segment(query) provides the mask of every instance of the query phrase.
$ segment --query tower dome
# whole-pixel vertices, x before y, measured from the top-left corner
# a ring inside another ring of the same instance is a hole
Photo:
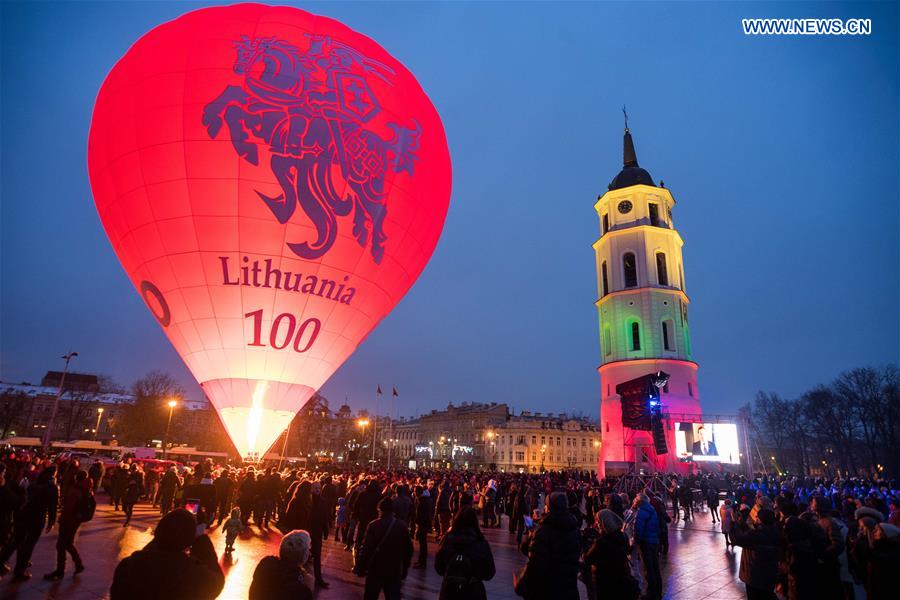
[[[623,168],[616,176],[608,186],[608,190],[614,190],[641,184],[646,185],[655,186],[652,178],[648,171],[640,167],[638,163],[632,137],[627,127],[624,134],[623,151]]]

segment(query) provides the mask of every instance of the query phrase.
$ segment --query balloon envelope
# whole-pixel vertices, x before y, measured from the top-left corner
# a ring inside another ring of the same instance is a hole
[[[411,73],[376,43],[336,21],[291,8],[244,4],[198,10],[155,28],[137,41],[112,69],[99,91],[91,124],[88,163],[95,204],[109,238],[128,276],[213,404],[242,456],[263,455],[313,393],[329,378],[412,285],[431,256],[443,226],[450,197],[451,169],[445,134],[437,112]]]

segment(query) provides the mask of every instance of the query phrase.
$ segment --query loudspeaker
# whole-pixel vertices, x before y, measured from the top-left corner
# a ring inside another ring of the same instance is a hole
[[[648,431],[651,429],[650,408],[649,402],[652,394],[652,386],[649,374],[622,383],[616,386],[616,393],[620,396],[622,405],[622,425],[631,429]]]
[[[658,413],[651,416],[652,429],[652,433],[655,449],[657,455],[662,455],[667,453],[667,444],[665,436],[665,431],[661,417]]]

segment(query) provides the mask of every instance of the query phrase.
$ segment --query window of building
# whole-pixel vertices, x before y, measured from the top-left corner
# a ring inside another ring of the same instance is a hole
[[[688,388],[689,396],[693,397],[693,387],[691,382],[688,382]]]
[[[545,443],[545,436],[541,436],[541,444],[544,445]]]
[[[602,216],[602,225],[601,236],[606,234],[609,230],[609,217],[608,213],[604,213]]]
[[[557,447],[561,447],[561,438],[559,437],[556,438],[556,443]]]
[[[668,280],[666,258],[665,254],[661,252],[656,252],[656,260],[657,276],[659,285],[668,286],[669,284]]]
[[[651,226],[659,226],[659,208],[657,203],[649,203],[649,218]]]
[[[609,294],[607,263],[604,260],[601,265],[602,296]]]
[[[582,448],[586,447],[586,441],[585,439],[581,439],[581,446]]]
[[[623,257],[624,285],[626,288],[635,287],[637,286],[637,282],[636,261],[634,253],[628,252]]]
[[[536,453],[534,452],[532,452],[531,459],[532,461],[536,461]]]
[[[517,437],[517,445],[525,445],[526,443],[526,436],[524,435],[520,435],[518,436]]]
[[[667,319],[662,321],[662,333],[664,349],[669,351],[674,350],[671,337],[672,333],[673,324],[671,320]]]
[[[609,423],[607,420],[606,425],[606,432],[608,433],[610,430]]]
[[[516,452],[516,460],[519,461],[524,461],[525,459],[525,453],[521,451],[517,451],[519,452]]]
[[[641,349],[640,336],[640,327],[638,322],[632,321],[630,325],[631,343],[631,351],[638,351]]]
[[[531,441],[532,445],[536,445],[536,436],[534,435],[532,435],[532,437]]]
[[[611,333],[609,324],[604,325],[604,347],[605,355],[608,356],[612,354]]]

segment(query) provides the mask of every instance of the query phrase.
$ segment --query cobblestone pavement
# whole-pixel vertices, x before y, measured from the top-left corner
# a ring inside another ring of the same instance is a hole
[[[88,569],[77,577],[72,575],[73,565],[69,559],[66,578],[58,582],[44,582],[40,576],[55,569],[56,529],[42,537],[34,553],[31,581],[15,584],[10,582],[11,574],[0,580],[0,598],[12,600],[27,599],[51,599],[94,600],[107,598],[113,572],[118,561],[146,544],[152,538],[152,529],[160,515],[146,505],[137,505],[131,525],[124,528],[122,512],[116,513],[101,499],[95,518],[80,529],[76,543]],[[744,597],[744,585],[737,580],[740,550],[725,553],[723,537],[711,523],[708,513],[698,512],[693,523],[670,528],[670,553],[662,560],[665,597],[682,600],[735,600]],[[254,568],[261,557],[276,552],[280,534],[276,530],[265,532],[252,525],[236,545],[236,550],[231,561],[220,560],[226,573],[226,583],[220,598],[228,600],[246,598]],[[514,538],[505,528],[485,531],[496,560],[497,574],[493,580],[486,583],[489,599],[504,600],[515,598],[512,588],[512,574],[520,569],[526,559],[515,549]],[[325,543],[323,551],[323,572],[332,587],[317,592],[316,600],[345,600],[362,597],[362,581],[349,572],[350,554],[332,540]],[[403,588],[403,598],[427,600],[436,599],[441,581],[430,562],[426,570],[411,570]],[[210,535],[220,555],[224,544],[224,533],[216,529]],[[429,544],[432,561],[437,544]]]

